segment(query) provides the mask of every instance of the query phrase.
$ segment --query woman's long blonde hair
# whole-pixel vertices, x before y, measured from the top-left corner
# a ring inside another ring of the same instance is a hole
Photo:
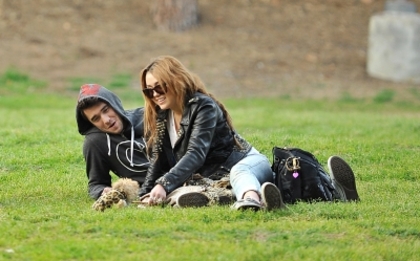
[[[161,56],[156,58],[140,72],[140,80],[142,89],[147,88],[145,77],[150,72],[156,79],[161,86],[168,92],[172,92],[176,98],[176,102],[181,105],[182,110],[184,111],[185,99],[197,92],[199,92],[209,96],[219,105],[223,112],[228,124],[232,130],[234,130],[231,118],[224,105],[219,101],[210,93],[207,90],[201,79],[196,75],[192,73],[177,59],[171,56]],[[148,148],[152,148],[153,143],[156,139],[158,133],[156,120],[158,107],[152,100],[143,94],[145,102],[145,109],[144,122],[145,136]]]

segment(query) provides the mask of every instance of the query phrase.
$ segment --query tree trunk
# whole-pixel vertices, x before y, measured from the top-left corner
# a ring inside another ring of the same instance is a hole
[[[172,31],[177,32],[187,30],[197,25],[198,23],[198,7],[197,0],[153,0],[151,6],[151,11],[154,23],[158,30],[167,31]]]

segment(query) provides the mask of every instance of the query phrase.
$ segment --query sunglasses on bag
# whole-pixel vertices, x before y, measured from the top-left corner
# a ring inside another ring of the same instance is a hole
[[[166,92],[166,91],[161,85],[157,85],[151,88],[147,88],[142,90],[145,96],[151,99],[153,98],[154,92],[155,92],[160,95],[165,94]]]

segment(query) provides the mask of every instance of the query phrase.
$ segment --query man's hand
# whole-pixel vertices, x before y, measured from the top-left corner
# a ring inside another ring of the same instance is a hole
[[[158,184],[151,190],[150,195],[150,197],[148,203],[150,205],[155,205],[163,203],[166,199],[166,192],[164,188],[159,184]]]
[[[105,187],[103,190],[102,194],[100,195],[103,195],[107,193],[113,189],[110,187]]]

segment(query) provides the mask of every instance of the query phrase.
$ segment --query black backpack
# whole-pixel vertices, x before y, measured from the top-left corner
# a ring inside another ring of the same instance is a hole
[[[333,201],[335,191],[330,177],[325,171],[313,154],[298,148],[287,148],[273,147],[273,159],[272,170],[276,173],[275,182],[280,191],[281,191],[284,203],[292,204],[301,201],[311,202],[316,201]]]

